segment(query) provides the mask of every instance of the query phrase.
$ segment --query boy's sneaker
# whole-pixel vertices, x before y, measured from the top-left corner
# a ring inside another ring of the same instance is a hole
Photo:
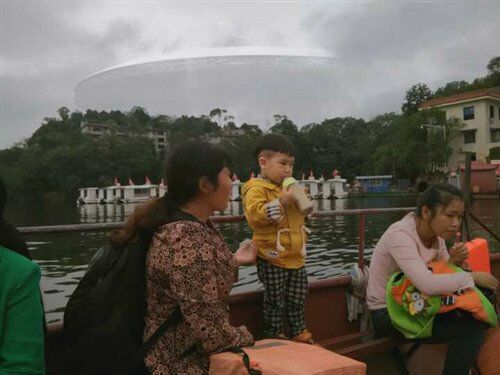
[[[306,329],[304,329],[301,333],[292,338],[293,341],[311,344],[313,344],[315,343],[312,337],[312,334]]]

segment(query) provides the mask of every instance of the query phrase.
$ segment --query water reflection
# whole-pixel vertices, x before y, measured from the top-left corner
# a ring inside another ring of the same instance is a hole
[[[105,242],[106,236],[104,232],[86,232],[84,233],[73,233],[54,235],[47,234],[28,237],[28,245],[34,259],[40,265],[43,275],[41,285],[44,292],[44,302],[46,313],[47,321],[50,322],[61,320],[62,316],[67,300],[75,288],[78,282],[83,275],[87,267],[88,262],[98,248]]]
[[[48,323],[61,320],[66,302],[84,273],[88,262],[95,252],[106,240],[106,232],[81,233],[30,235],[27,239],[34,258],[41,267],[43,274],[42,283],[46,313]],[[323,279],[346,273],[357,259],[358,227],[358,216],[337,216],[311,219],[308,225],[312,230],[308,247],[307,270],[311,280]],[[39,212],[26,218],[18,217],[17,225],[34,225],[55,224],[57,210],[63,210],[59,224],[68,223],[92,223],[122,221],[132,212],[136,204],[113,205],[53,206],[44,214]],[[410,206],[414,204],[414,197],[394,197],[390,198],[379,198],[323,200],[315,201],[315,208],[320,211],[329,210],[341,210],[358,208]],[[392,213],[366,216],[366,240],[365,251],[368,260],[375,245],[381,235],[390,224],[400,218],[403,214]],[[476,201],[472,210],[482,218],[484,222],[500,232],[500,203],[496,201]],[[251,231],[245,223],[225,223],[218,226],[232,249],[236,249],[240,241],[251,237]],[[252,266],[242,268],[233,292],[253,290],[261,287],[257,280],[256,269]],[[476,225],[472,224],[474,235],[479,235],[489,239],[492,251],[500,251],[500,245],[494,241]],[[233,215],[242,214],[241,202],[231,202],[224,213]]]
[[[139,203],[128,203],[124,204],[87,204],[77,206],[78,221],[81,223],[101,223],[122,221],[132,213],[135,208]],[[334,200],[318,200],[314,201],[314,209],[317,211],[344,210],[351,208],[347,199],[338,199]],[[216,214],[231,215],[243,215],[243,210],[241,202],[237,201],[230,201],[227,208],[224,212],[216,212]]]
[[[113,222],[122,221],[131,214],[138,203],[129,203],[125,204],[86,204],[78,206],[79,222],[82,223],[96,223]]]

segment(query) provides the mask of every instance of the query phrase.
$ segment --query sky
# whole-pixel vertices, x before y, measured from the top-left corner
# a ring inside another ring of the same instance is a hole
[[[165,1],[0,1],[0,149],[7,148],[30,137],[46,117],[57,117],[57,109],[63,106],[75,111],[74,91],[76,84],[93,73],[132,60],[182,51],[220,47],[263,46],[325,49],[345,64],[354,67],[351,74],[344,75],[338,85],[349,92],[345,100],[339,100],[332,110],[331,117],[350,116],[368,119],[383,112],[399,111],[407,88],[422,81],[434,89],[452,80],[470,80],[487,74],[486,66],[490,58],[500,55],[500,1],[393,2],[385,1],[358,2],[330,1],[287,2],[283,1],[220,1],[173,2]]]

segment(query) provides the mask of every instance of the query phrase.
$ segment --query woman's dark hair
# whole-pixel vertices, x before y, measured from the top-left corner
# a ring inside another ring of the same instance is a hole
[[[7,190],[2,178],[0,176],[0,218],[4,217],[3,216],[4,209],[6,204],[7,196]]]
[[[256,144],[255,151],[255,157],[259,158],[260,153],[263,151],[268,151],[279,152],[290,156],[294,156],[295,152],[294,147],[287,137],[281,134],[274,133],[270,133],[262,136],[258,139]]]
[[[32,259],[30,255],[28,247],[21,233],[17,229],[17,228],[5,220],[4,215],[4,211],[7,199],[7,189],[4,183],[2,178],[0,176],[0,245],[13,251],[18,253],[31,260]]]
[[[417,215],[422,217],[422,210],[424,206],[430,208],[433,216],[436,214],[438,206],[442,206],[447,207],[453,199],[459,199],[465,202],[465,195],[459,188],[448,183],[436,183],[429,186],[426,181],[422,181],[417,184],[416,189],[420,193],[417,203]]]
[[[206,177],[217,188],[219,174],[225,167],[230,167],[230,156],[226,151],[219,147],[206,142],[192,141],[180,145],[175,148],[167,159],[165,170],[166,183],[168,191],[162,198],[155,199],[137,207],[121,228],[112,232],[110,240],[115,247],[121,248],[143,236],[150,239],[159,226],[166,224],[173,213],[195,196],[199,191],[199,179]]]

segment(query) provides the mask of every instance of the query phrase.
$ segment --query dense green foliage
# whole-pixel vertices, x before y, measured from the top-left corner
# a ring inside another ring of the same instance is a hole
[[[22,193],[33,194],[56,191],[76,192],[77,187],[110,185],[117,176],[123,184],[130,177],[137,183],[142,183],[146,175],[156,182],[161,177],[164,153],[156,153],[152,140],[146,136],[148,129],[154,128],[166,132],[168,141],[167,150],[182,141],[190,138],[218,142],[232,155],[233,170],[242,180],[246,180],[252,171],[258,173],[253,150],[256,139],[262,134],[260,130],[245,124],[238,128],[232,121],[220,126],[208,116],[171,118],[165,116],[151,117],[142,109],[135,108],[130,113],[89,111],[84,114],[78,112],[66,113],[59,118],[47,118],[39,129],[24,144],[0,151],[2,161],[0,172],[10,188]],[[296,176],[308,175],[311,170],[317,176],[331,177],[333,169],[341,171],[343,176],[350,179],[359,174],[395,173],[399,177],[414,178],[421,174],[433,169],[433,160],[443,160],[442,134],[428,132],[419,128],[432,117],[437,118],[444,124],[444,115],[437,111],[424,111],[409,115],[387,114],[379,116],[370,121],[348,117],[329,119],[317,124],[313,123],[298,129],[292,120],[283,115],[275,115],[275,124],[269,131],[284,134],[290,138],[296,147]],[[81,132],[81,121],[92,121],[109,125],[111,131],[97,139]],[[459,124],[447,122],[447,131],[450,136]],[[120,127],[128,126],[129,135],[118,135]],[[230,135],[236,129],[245,129],[244,134]],[[131,117],[131,125],[126,125]]]
[[[58,110],[58,118],[45,118],[42,124],[28,140],[0,152],[0,173],[11,190],[24,194],[39,194],[51,192],[67,192],[75,195],[78,187],[111,185],[116,176],[123,184],[131,177],[136,183],[142,183],[146,175],[154,182],[159,181],[166,152],[157,153],[152,140],[148,135],[152,130],[165,132],[167,136],[167,151],[180,142],[191,138],[219,142],[232,156],[233,170],[242,180],[246,180],[251,172],[258,173],[253,151],[255,141],[263,132],[254,126],[243,124],[237,127],[231,115],[224,109],[214,109],[207,116],[174,118],[166,115],[150,116],[144,108],[134,107],[129,112],[89,110],[85,113],[72,112],[65,106]],[[496,57],[488,65],[488,75],[473,82],[451,82],[433,92],[424,84],[413,85],[407,92],[401,113],[384,113],[370,120],[348,117],[327,119],[320,123],[307,124],[300,129],[285,115],[275,115],[275,123],[269,130],[287,135],[296,147],[295,176],[300,177],[312,171],[316,177],[331,178],[334,168],[351,181],[356,175],[392,174],[399,178],[415,179],[424,174],[435,173],[450,153],[449,144],[463,124],[459,121],[446,120],[443,112],[436,110],[419,111],[418,106],[428,98],[477,88],[481,85],[500,85],[500,58]],[[98,139],[81,132],[84,123],[106,124],[109,131]]]
[[[0,152],[1,163],[0,168],[0,173],[9,186],[17,192],[32,194],[57,191],[75,192],[78,187],[91,186],[106,186],[112,183],[114,176],[137,178],[143,180],[146,174],[155,179],[160,175],[160,164],[151,141],[143,137],[119,137],[113,134],[97,139],[93,139],[89,136],[81,133],[80,129],[81,113],[72,113],[70,119],[46,119],[44,123],[24,145],[18,145]]]

